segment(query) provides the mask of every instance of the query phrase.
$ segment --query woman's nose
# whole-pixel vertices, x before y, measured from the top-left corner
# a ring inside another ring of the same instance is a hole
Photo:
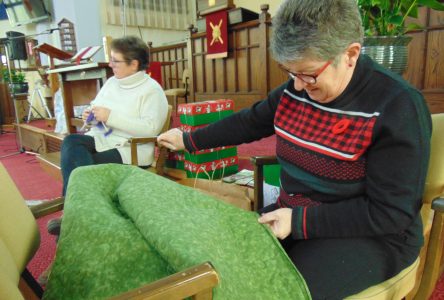
[[[306,83],[300,79],[296,77],[294,79],[294,86],[295,90],[300,91],[304,89],[306,87],[307,83]]]

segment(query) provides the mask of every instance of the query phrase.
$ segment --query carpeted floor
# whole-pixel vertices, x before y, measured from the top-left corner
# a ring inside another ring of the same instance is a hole
[[[0,161],[5,167],[20,191],[24,199],[29,200],[48,200],[61,196],[62,184],[54,179],[42,170],[35,156],[30,154],[22,153],[5,157],[2,156],[16,153],[18,148],[15,134],[10,129],[9,133],[0,134],[0,157]],[[54,257],[56,244],[54,237],[49,235],[46,230],[46,225],[49,220],[60,215],[60,212],[37,220],[41,235],[41,244],[37,253],[29,265],[29,269],[36,279],[41,273],[50,263]],[[239,168],[251,168],[248,158],[252,155],[271,155],[275,153],[275,137],[274,136],[246,145],[240,145],[238,148],[238,154],[240,158]],[[442,276],[439,281],[433,295],[430,300],[444,299],[444,276]]]
[[[5,133],[0,135],[0,157],[0,161],[5,167],[21,193],[24,199],[29,200],[48,200],[61,196],[62,184],[54,179],[42,170],[35,156],[25,153],[17,153],[18,146],[16,140],[15,133]],[[41,243],[39,249],[29,265],[29,270],[36,279],[44,269],[45,270],[52,260],[54,256],[56,246],[54,237],[49,235],[46,230],[46,225],[48,220],[58,216],[62,213],[56,213],[37,220],[41,234]]]

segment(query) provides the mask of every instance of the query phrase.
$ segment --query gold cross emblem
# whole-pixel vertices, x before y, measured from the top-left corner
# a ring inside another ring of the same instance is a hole
[[[220,20],[219,24],[215,26],[211,21],[210,24],[210,25],[212,29],[212,40],[210,44],[210,46],[212,46],[214,42],[219,42],[222,44],[224,43],[221,34],[221,30],[220,28],[222,24],[223,20],[224,19],[220,19]]]

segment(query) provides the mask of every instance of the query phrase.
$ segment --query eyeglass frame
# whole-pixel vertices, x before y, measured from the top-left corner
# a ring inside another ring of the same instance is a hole
[[[109,63],[115,65],[113,64],[122,63],[124,62],[127,63],[129,62],[126,60],[115,60],[111,58],[109,62]]]
[[[312,75],[300,73],[295,73],[288,70],[284,67],[281,64],[280,67],[286,72],[287,72],[291,79],[294,80],[297,78],[304,82],[308,84],[316,84],[318,76],[320,76],[325,70],[332,62],[332,60],[328,60],[327,62]]]

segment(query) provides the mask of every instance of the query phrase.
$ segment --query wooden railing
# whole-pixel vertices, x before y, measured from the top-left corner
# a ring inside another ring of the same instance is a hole
[[[165,89],[180,87],[183,68],[189,68],[191,72],[190,101],[202,101],[212,99],[229,98],[234,100],[236,110],[251,106],[255,102],[266,97],[269,92],[284,82],[287,78],[272,58],[268,50],[270,33],[272,24],[267,5],[262,5],[259,19],[230,26],[228,40],[229,44],[228,57],[221,59],[206,59],[206,32],[195,33],[194,27],[190,26],[187,42],[170,46],[151,48],[152,59],[170,63],[162,67],[164,85]],[[432,113],[444,112],[444,53],[441,46],[444,40],[444,12],[432,11],[426,8],[421,8],[420,12],[423,29],[410,33],[414,37],[409,46],[409,57],[408,66],[404,76],[410,83],[423,92]]]

